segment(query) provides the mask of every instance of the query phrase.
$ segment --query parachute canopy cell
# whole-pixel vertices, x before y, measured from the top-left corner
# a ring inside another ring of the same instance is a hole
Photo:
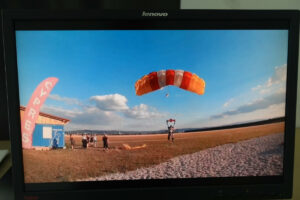
[[[152,72],[147,75],[144,76],[135,83],[135,85],[136,95],[140,96],[157,90],[161,88],[169,85],[173,85],[185,90],[201,95],[204,94],[205,90],[205,81],[197,76],[196,74],[192,74],[191,72],[180,70],[163,70],[156,72]]]

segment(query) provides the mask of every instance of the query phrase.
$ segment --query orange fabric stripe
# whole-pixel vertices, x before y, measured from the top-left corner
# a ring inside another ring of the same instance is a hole
[[[153,91],[158,89],[160,88],[159,85],[157,74],[157,72],[153,72],[149,74],[149,77],[150,85]]]
[[[185,71],[184,72],[182,82],[180,86],[180,88],[187,90],[188,86],[189,86],[192,75],[192,73]]]
[[[203,79],[199,78],[196,74],[192,74],[192,75],[189,86],[187,90],[195,93],[199,95],[200,95],[204,94],[205,90],[205,83]]]
[[[135,87],[136,91],[136,95],[140,96],[144,94],[148,93],[152,91],[152,89],[150,85],[149,75],[145,75],[145,76],[141,78],[141,79],[136,82]]]
[[[166,73],[166,85],[174,85],[175,70],[167,70]]]

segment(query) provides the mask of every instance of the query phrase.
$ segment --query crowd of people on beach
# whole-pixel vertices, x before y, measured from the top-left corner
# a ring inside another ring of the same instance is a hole
[[[98,143],[97,135],[95,134],[88,134],[84,133],[83,135],[82,133],[82,148],[86,149],[90,147],[97,147],[97,141]],[[174,119],[168,119],[166,121],[168,129],[168,141],[171,141],[173,144],[174,142],[174,134],[175,128],[174,128],[176,120]],[[109,148],[108,143],[108,138],[106,134],[103,134],[102,139],[103,144],[103,148],[106,150]],[[75,140],[72,135],[71,133],[70,135],[70,140],[71,148],[74,149],[75,144]]]
[[[82,134],[82,148],[86,149],[90,147],[97,147],[97,143],[98,141],[97,136],[95,133],[94,135],[90,134]],[[103,145],[103,147],[105,150],[109,148],[108,145],[108,138],[106,134],[105,133],[102,137]],[[75,140],[72,134],[70,134],[70,140],[71,148],[74,149],[75,144]]]

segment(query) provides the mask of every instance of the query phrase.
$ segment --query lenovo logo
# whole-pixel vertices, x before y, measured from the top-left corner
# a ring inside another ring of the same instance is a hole
[[[164,12],[165,13],[151,12],[147,12],[143,11],[142,14],[142,16],[149,17],[167,17],[168,15],[168,13]]]

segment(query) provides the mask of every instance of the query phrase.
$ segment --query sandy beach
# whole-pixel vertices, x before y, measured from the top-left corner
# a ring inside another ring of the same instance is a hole
[[[283,169],[283,145],[284,135],[283,133],[279,133],[247,140],[236,143],[227,144],[207,149],[191,154],[179,156],[157,165],[145,168],[141,168],[123,173],[115,173],[103,176],[92,178],[82,179],[78,181],[120,180],[149,179],[181,178],[212,177],[250,176],[257,176],[280,175]]]

